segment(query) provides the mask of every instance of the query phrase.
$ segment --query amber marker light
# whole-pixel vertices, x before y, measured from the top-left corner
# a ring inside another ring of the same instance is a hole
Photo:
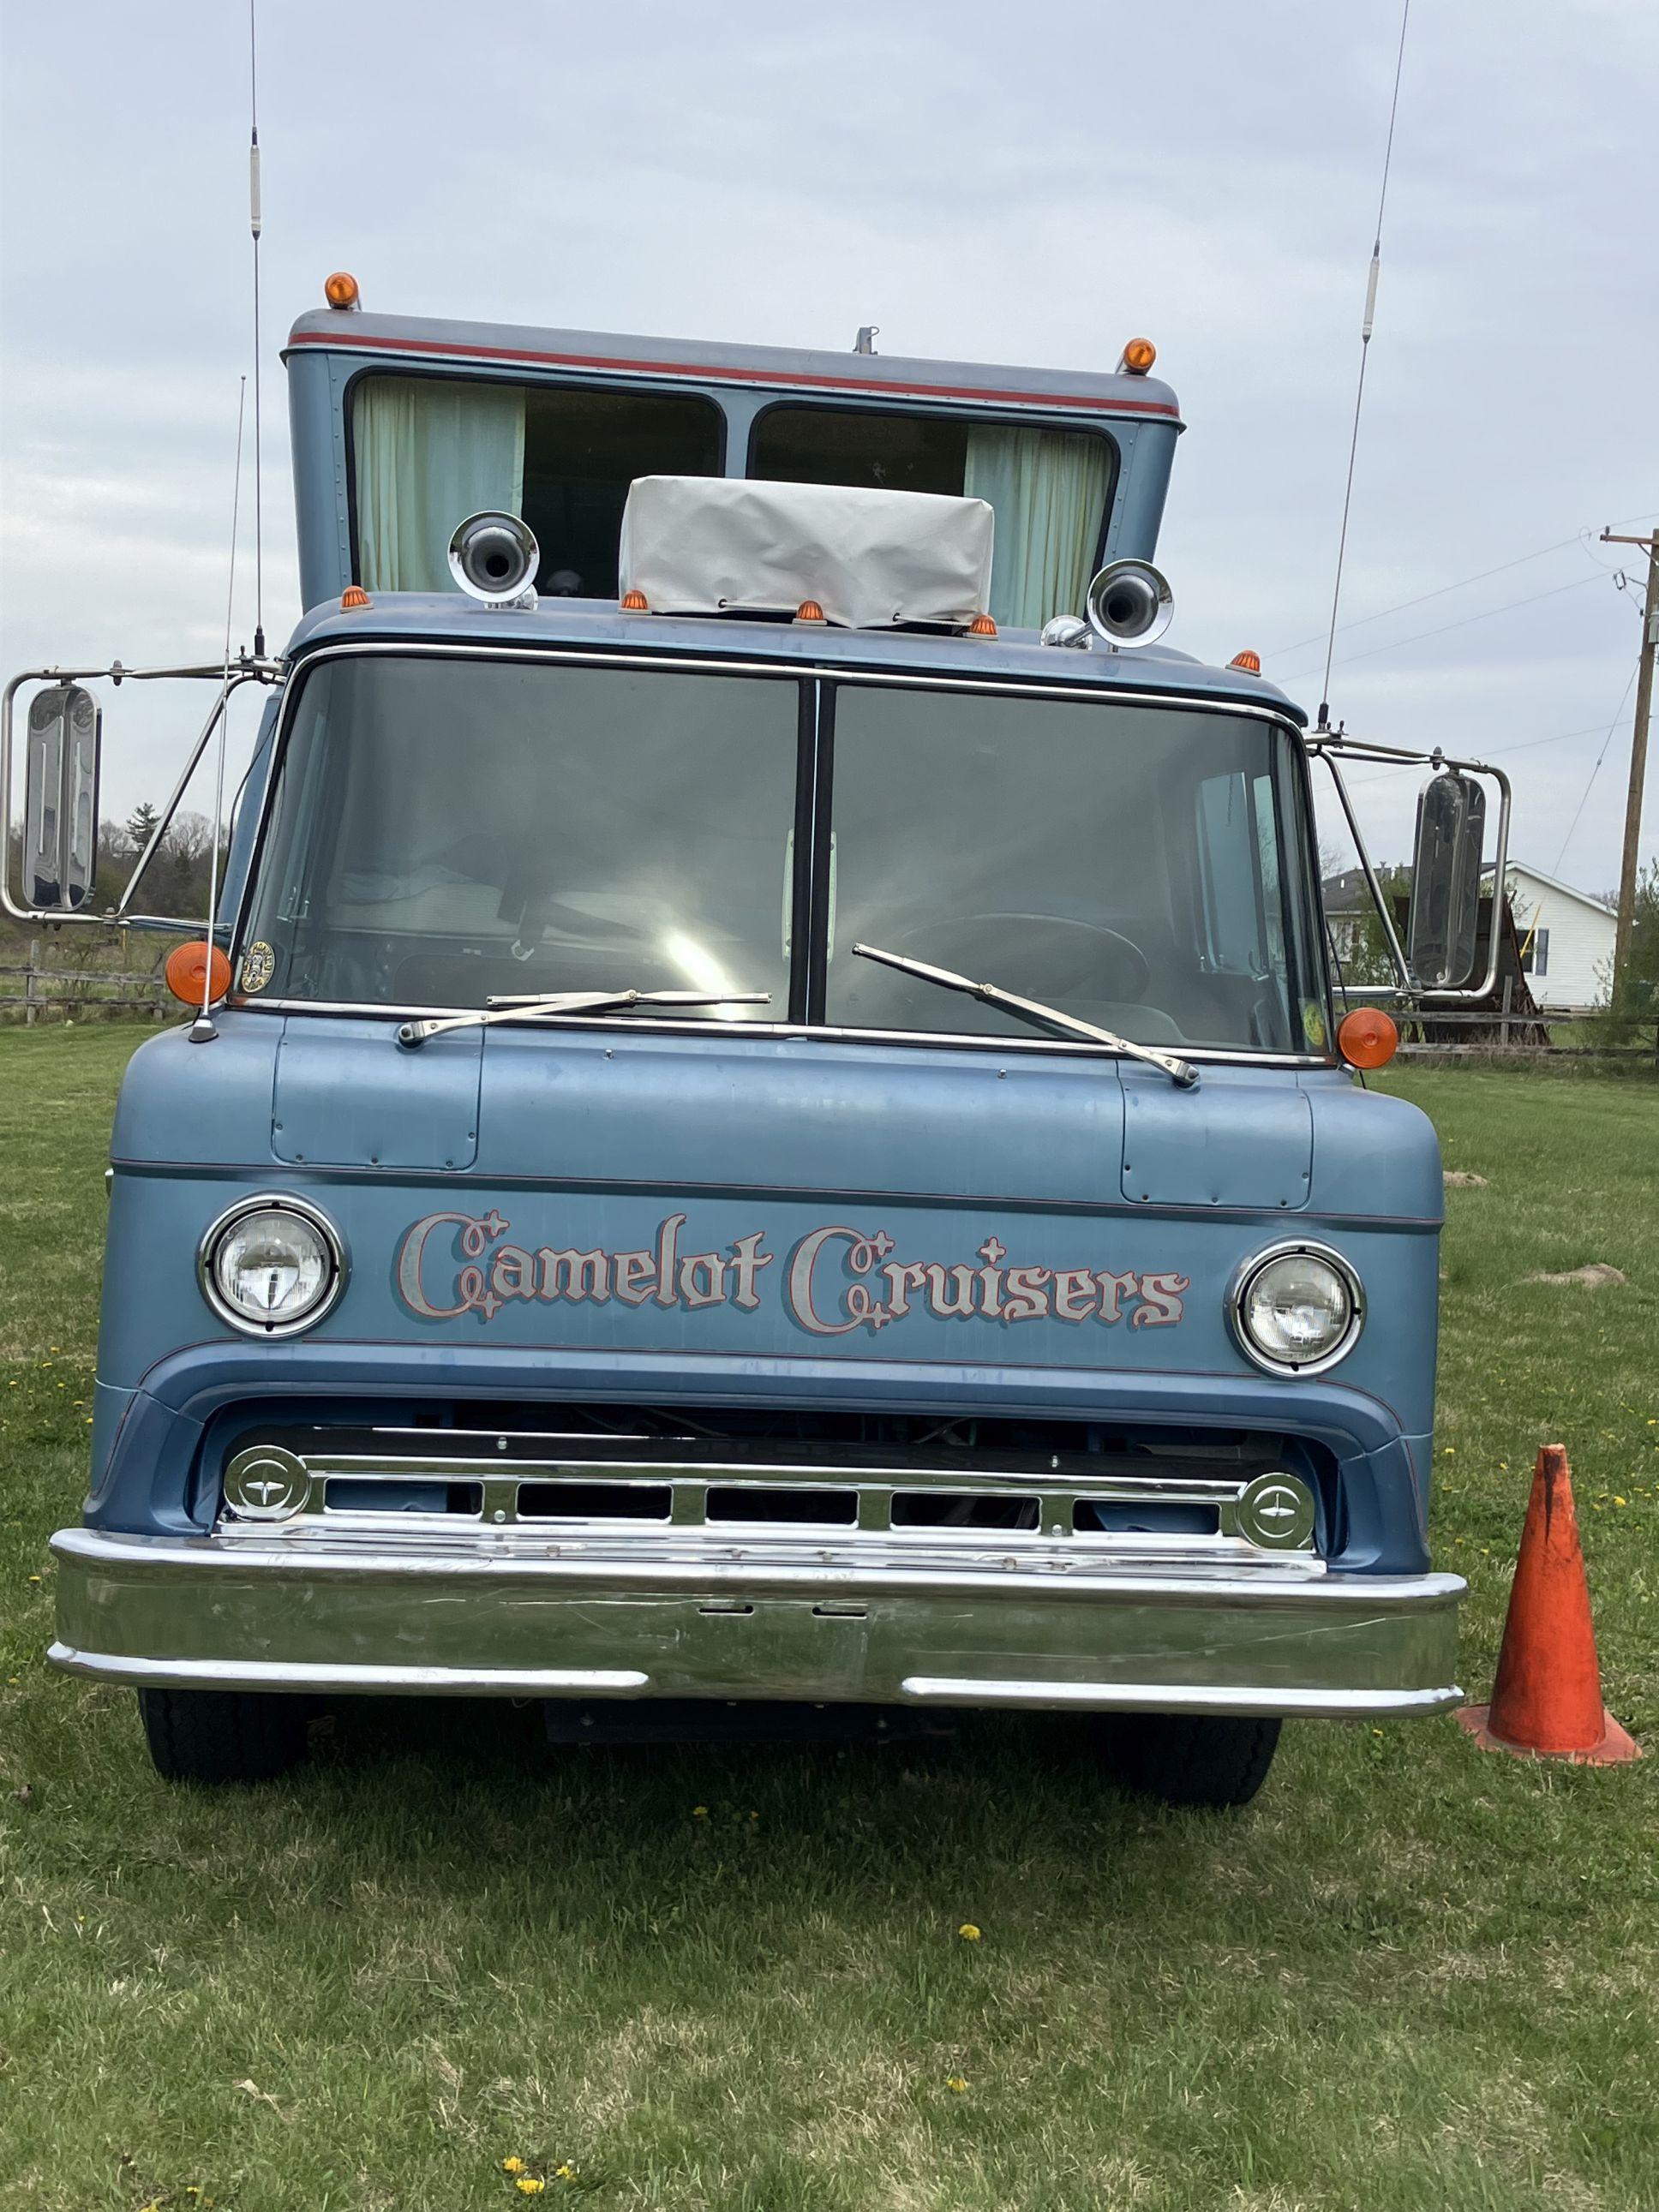
[[[360,305],[360,289],[356,276],[347,271],[340,270],[330,274],[325,280],[324,288],[325,299],[330,307],[338,310],[356,309]]]
[[[342,594],[340,603],[342,609],[348,611],[372,607],[373,602],[368,592],[360,586],[354,584],[347,586]]]
[[[1148,374],[1157,360],[1157,350],[1153,342],[1143,337],[1132,338],[1125,344],[1120,366],[1120,372],[1138,376]]]
[[[216,946],[210,948],[204,941],[192,941],[176,947],[165,963],[164,979],[169,991],[182,1004],[198,1009],[204,1004],[205,984],[208,996],[214,1003],[222,999],[229,989],[232,979],[231,965],[226,954]]]
[[[636,589],[627,591],[621,598],[620,607],[623,611],[634,612],[648,612],[648,604],[644,594]]]
[[[816,599],[808,599],[800,603],[795,617],[796,621],[807,623],[825,623],[826,617],[822,606]]]
[[[968,628],[968,635],[984,637],[995,637],[998,634],[997,626],[993,617],[988,613],[981,612],[976,616]]]
[[[1254,674],[1260,674],[1261,665],[1260,654],[1253,649],[1247,648],[1241,651],[1234,656],[1229,665],[1232,668]]]
[[[1337,1032],[1339,1051],[1350,1066],[1364,1070],[1381,1068],[1393,1058],[1399,1045],[1399,1031],[1392,1018],[1380,1008],[1364,1006],[1354,1007],[1343,1018]]]

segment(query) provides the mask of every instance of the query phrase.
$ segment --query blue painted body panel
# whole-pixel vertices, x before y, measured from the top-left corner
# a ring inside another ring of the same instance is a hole
[[[101,1528],[178,1532],[211,1510],[191,1475],[203,1426],[225,1408],[288,1399],[380,1404],[462,1395],[1014,1411],[1192,1426],[1280,1426],[1326,1447],[1340,1463],[1347,1522],[1342,1566],[1394,1573],[1420,1571],[1432,1401],[1440,1201],[1437,1146],[1426,1120],[1405,1103],[1361,1091],[1339,1070],[1211,1065],[1188,1093],[1104,1057],[793,1036],[649,1033],[617,1024],[460,1033],[443,1059],[400,1051],[389,1021],[228,1008],[210,1048],[168,1032],[133,1056],[118,1112],[89,1520]],[[274,1185],[311,1198],[337,1223],[352,1259],[347,1292],[318,1328],[289,1343],[252,1344],[215,1319],[195,1281],[198,1240],[234,1196]],[[1284,1381],[1257,1371],[1231,1339],[1224,1300],[1239,1263],[1293,1227],[1341,1249],[1365,1281],[1371,1315],[1357,1347],[1330,1376]],[[332,1168],[292,1158],[283,1066],[336,1071]],[[1171,1190],[1184,1152],[1194,1169],[1184,1196],[1125,1197],[1126,1097]],[[446,1168],[436,1154],[464,1117],[443,1119],[476,1095],[474,1156]],[[536,1255],[599,1255],[604,1280],[559,1270],[531,1289]],[[939,1270],[939,1295],[906,1269]]]
[[[347,410],[350,382],[363,373],[432,374],[692,395],[709,400],[723,415],[726,474],[745,476],[756,417],[779,401],[898,407],[902,412],[1105,431],[1119,449],[1116,477],[1104,540],[1105,556],[1154,556],[1176,440],[1182,428],[1174,392],[1156,378],[1043,370],[615,336],[322,312],[300,317],[286,351],[301,598],[306,608],[335,599],[353,576]]]
[[[314,608],[301,622],[287,650],[292,662],[333,644],[453,645],[501,651],[527,649],[694,656],[790,671],[820,667],[1054,687],[1079,686],[1133,698],[1168,695],[1267,708],[1293,725],[1306,726],[1306,713],[1273,684],[1242,669],[1213,667],[1162,644],[1126,652],[1066,650],[1042,647],[1035,632],[1009,629],[993,640],[674,616],[623,614],[614,601],[543,599],[533,611],[485,608],[459,595],[380,592],[369,608],[344,612],[335,604]]]

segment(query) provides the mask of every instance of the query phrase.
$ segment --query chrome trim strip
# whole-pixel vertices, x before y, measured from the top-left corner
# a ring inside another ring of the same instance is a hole
[[[1046,1569],[985,1573],[953,1568],[936,1572],[891,1566],[863,1569],[830,1563],[686,1561],[665,1550],[652,1557],[647,1539],[630,1547],[630,1556],[598,1565],[580,1556],[529,1558],[482,1551],[465,1559],[437,1551],[353,1549],[220,1543],[215,1537],[155,1537],[71,1528],[53,1534],[50,1548],[60,1560],[79,1565],[188,1571],[192,1579],[246,1578],[251,1571],[276,1577],[343,1577],[353,1581],[596,1583],[642,1590],[678,1586],[763,1587],[789,1595],[844,1595],[850,1591],[914,1591],[944,1596],[1103,1595],[1209,1605],[1235,1601],[1252,1607],[1396,1611],[1441,1607],[1459,1598],[1467,1585],[1457,1575],[1431,1572],[1418,1577],[1310,1576],[1284,1568],[1279,1555],[1267,1555],[1279,1571],[1242,1576],[1226,1568],[1211,1574],[1153,1575],[1094,1566],[1087,1575]]]
[[[260,1661],[154,1660],[83,1651],[55,1641],[48,1649],[48,1662],[71,1674],[140,1686],[164,1686],[421,1695],[480,1695],[631,1698],[649,1689],[650,1676],[635,1670],[526,1668],[487,1670],[408,1665]]]
[[[1312,1690],[1260,1686],[1231,1687],[1201,1686],[1179,1691],[1158,1684],[1078,1683],[910,1676],[901,1686],[904,1698],[914,1703],[1127,1711],[1152,1710],[1182,1714],[1218,1713],[1291,1717],[1344,1717],[1431,1715],[1450,1710],[1462,1701],[1463,1691],[1456,1684],[1418,1690]]]
[[[676,1019],[629,1015],[624,1023],[574,1016],[540,1016],[530,1025],[538,1028],[676,1036],[715,1036],[726,1038],[799,1039],[805,1042],[973,1048],[985,1053],[1034,1052],[1089,1059],[1116,1057],[1086,1043],[1012,1032],[1004,1037],[975,1033],[891,1031],[783,1023]],[[233,1002],[238,1013],[259,1014],[343,1015],[391,1022],[456,1012],[456,1008],[434,1006],[396,1007],[368,1003],[263,998]],[[1340,1065],[1329,1056],[1182,1045],[1182,1056],[1204,1063],[1329,1070]]]

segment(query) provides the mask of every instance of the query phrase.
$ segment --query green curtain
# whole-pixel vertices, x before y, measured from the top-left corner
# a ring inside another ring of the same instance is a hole
[[[374,377],[356,386],[353,416],[360,580],[368,590],[442,592],[455,588],[447,566],[447,548],[457,525],[482,508],[522,512],[526,417],[524,389],[444,378]]]
[[[968,440],[963,494],[989,501],[995,516],[995,540],[990,613],[1001,627],[1038,628],[1056,613],[1079,613],[1100,541],[1109,474],[1108,447],[1100,436],[999,427],[971,429]]]

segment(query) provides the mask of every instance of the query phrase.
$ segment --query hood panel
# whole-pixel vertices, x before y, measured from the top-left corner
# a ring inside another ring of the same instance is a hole
[[[1308,1204],[1312,1168],[1312,1113],[1309,1100],[1289,1073],[1213,1066],[1203,1067],[1196,1087],[1182,1091],[1152,1069],[1127,1065],[1121,1069],[1126,1112],[1122,1194],[1129,1201],[1187,1207],[1220,1206],[1261,1210],[1304,1208]]]

